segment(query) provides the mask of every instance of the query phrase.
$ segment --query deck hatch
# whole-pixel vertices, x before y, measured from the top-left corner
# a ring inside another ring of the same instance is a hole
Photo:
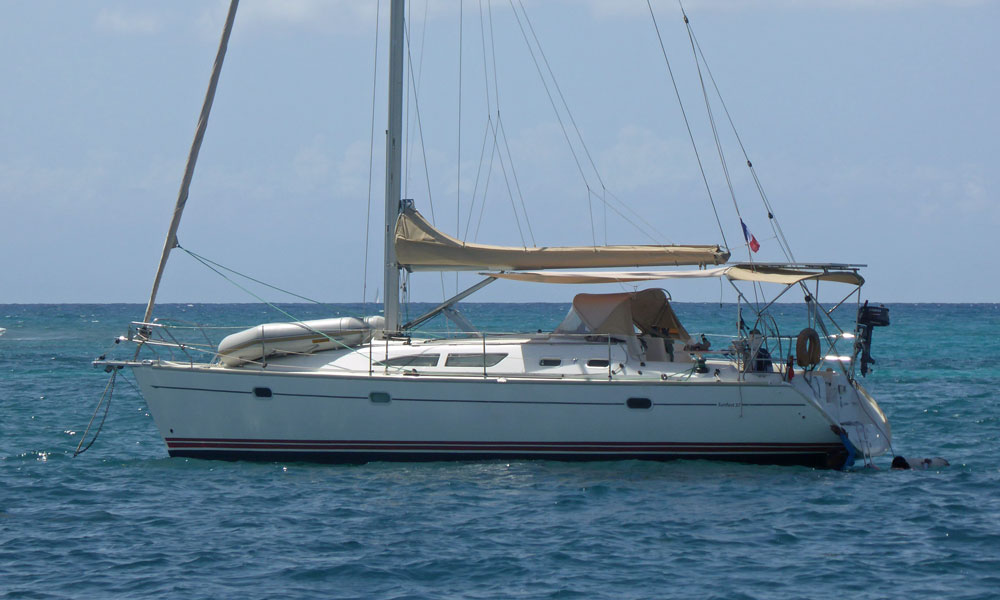
[[[391,367],[430,367],[437,366],[440,354],[414,354],[410,355],[393,357],[381,362],[386,366]]]
[[[509,355],[506,353],[479,353],[457,354],[448,354],[445,363],[445,367],[493,367]]]

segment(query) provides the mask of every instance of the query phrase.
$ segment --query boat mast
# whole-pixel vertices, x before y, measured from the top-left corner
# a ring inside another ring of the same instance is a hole
[[[400,300],[399,295],[399,271],[394,242],[395,225],[401,209],[401,150],[404,50],[404,0],[392,0],[390,14],[389,89],[388,114],[388,127],[386,135],[385,233],[384,238],[384,305],[385,329],[388,334],[399,331]]]

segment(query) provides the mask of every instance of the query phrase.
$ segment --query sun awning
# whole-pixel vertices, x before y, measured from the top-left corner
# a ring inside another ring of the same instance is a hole
[[[857,273],[849,270],[808,270],[783,267],[740,264],[732,266],[686,271],[523,271],[482,274],[504,279],[544,283],[581,284],[620,283],[676,279],[725,277],[731,280],[764,282],[790,285],[801,281],[810,280],[830,281],[855,285],[862,285],[865,279]]]
[[[812,271],[790,268],[770,266],[757,266],[741,264],[726,268],[725,276],[732,280],[753,281],[784,284],[788,285],[807,280],[815,280],[836,282],[861,286],[864,282],[864,278],[855,271],[842,271],[836,270]]]
[[[462,242],[437,230],[416,210],[408,207],[397,219],[394,239],[398,265],[413,270],[466,270],[485,269],[508,270],[661,266],[704,265],[724,264],[729,258],[729,252],[717,245],[643,245],[564,247],[506,247]]]

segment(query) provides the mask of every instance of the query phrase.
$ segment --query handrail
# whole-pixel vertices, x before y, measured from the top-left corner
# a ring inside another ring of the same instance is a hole
[[[421,373],[410,367],[383,364],[391,357],[389,346],[397,341],[418,348],[433,344],[463,346],[480,345],[483,358],[483,368],[478,377],[489,378],[491,371],[486,365],[488,351],[504,344],[530,343],[540,341],[552,344],[588,345],[601,344],[607,346],[607,380],[616,378],[613,347],[619,345],[627,358],[630,354],[626,340],[628,336],[612,334],[507,331],[493,332],[487,336],[480,332],[461,332],[449,331],[445,337],[420,337],[410,336],[380,340],[384,342],[384,355],[376,358],[375,350],[378,340],[349,349],[363,355],[368,364],[368,374],[373,377],[375,364],[382,363],[384,375],[408,372]],[[158,361],[166,360],[155,349],[164,347],[172,352],[169,360],[174,361],[173,350],[182,353],[189,366],[197,365],[199,353],[206,364],[215,364],[220,356],[206,329],[241,329],[237,326],[225,327],[219,326],[207,328],[195,323],[174,323],[159,320],[152,322],[131,322],[129,340],[141,346],[148,345]],[[747,357],[737,344],[722,344],[712,349],[686,351],[694,355],[727,361],[739,371],[745,370],[754,363],[754,357]],[[765,337],[778,341],[779,351],[771,358],[776,373],[784,373],[784,364],[795,347],[792,342],[797,336],[777,334]],[[334,368],[352,371],[356,369],[341,365],[325,364],[321,366],[285,364],[281,367],[314,370]],[[188,342],[175,335],[179,331],[198,331],[209,343]],[[836,342],[849,334],[824,332],[824,337],[831,341],[831,347],[836,349]],[[712,333],[706,335],[731,341],[744,340],[746,337]],[[267,364],[267,355],[255,360],[246,360],[244,364],[262,366]],[[309,356],[315,353],[279,350],[281,355]],[[505,377],[520,376],[516,373],[504,373]],[[458,377],[460,373],[446,373]],[[787,341],[787,352],[782,341]],[[268,345],[265,349],[275,350]]]

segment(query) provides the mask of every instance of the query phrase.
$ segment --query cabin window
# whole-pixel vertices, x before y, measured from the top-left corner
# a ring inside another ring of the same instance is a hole
[[[626,403],[628,408],[635,409],[647,409],[651,408],[652,404],[651,400],[647,398],[629,398]]]
[[[540,366],[561,366],[561,359],[557,358],[542,358],[539,363]]]
[[[607,359],[589,359],[586,364],[589,367],[600,367],[604,368],[608,367],[610,363]]]
[[[509,355],[505,353],[473,353],[468,354],[449,354],[446,359],[445,366],[450,367],[493,367]]]
[[[386,360],[382,361],[385,366],[392,367],[432,367],[437,365],[440,355],[438,354],[417,354],[415,355],[410,355],[393,357]]]

